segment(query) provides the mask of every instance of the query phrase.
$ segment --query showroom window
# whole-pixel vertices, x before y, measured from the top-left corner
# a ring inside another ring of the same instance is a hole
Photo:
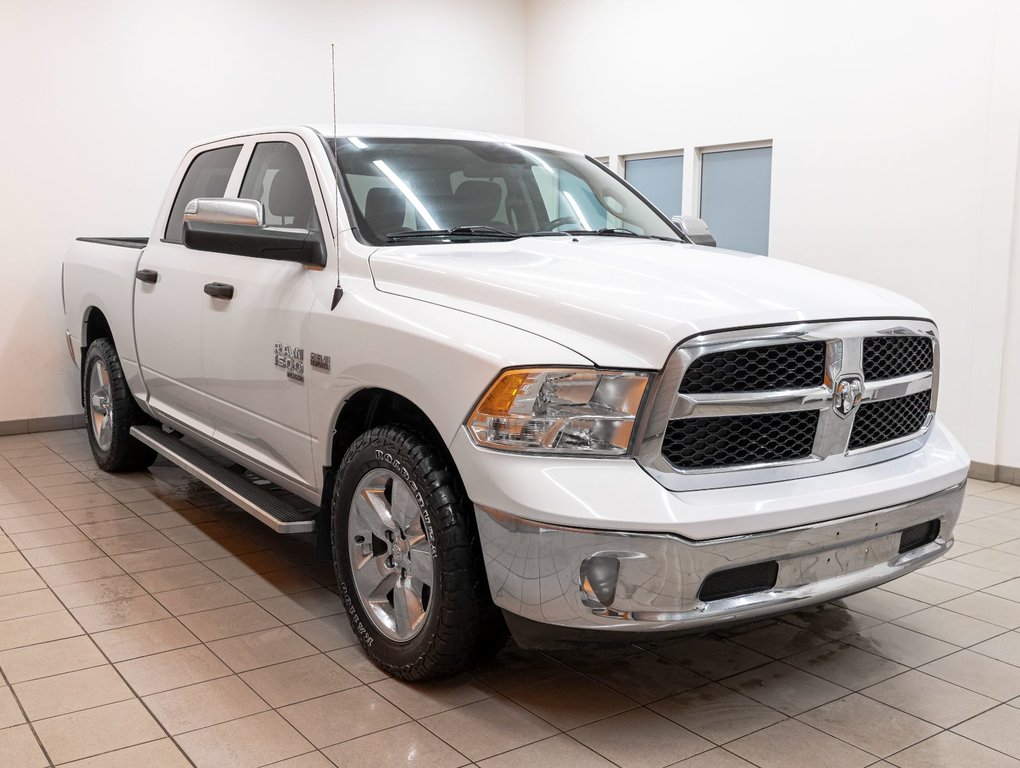
[[[224,195],[232,171],[241,149],[241,144],[207,151],[196,156],[186,172],[175,198],[165,233],[165,241],[176,243],[183,243],[183,225],[184,209],[191,200],[198,198],[218,198]]]
[[[265,142],[257,145],[253,153],[239,193],[240,198],[262,201],[266,225],[319,230],[319,224],[307,173],[297,148],[288,142]]]
[[[684,159],[682,155],[670,155],[666,156],[628,159],[625,165],[625,178],[662,212],[668,216],[680,215],[682,211],[682,195]]]
[[[701,193],[700,216],[705,221],[720,247],[766,255],[768,250],[772,147],[761,147],[716,151],[701,151]]]

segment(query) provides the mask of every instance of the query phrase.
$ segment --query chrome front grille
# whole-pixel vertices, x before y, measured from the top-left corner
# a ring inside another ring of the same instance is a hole
[[[762,347],[741,348],[706,354],[694,360],[682,380],[679,390],[682,394],[709,393],[761,392],[803,388],[822,385],[824,380],[825,342],[818,341],[771,345]]]
[[[933,370],[933,343],[931,338],[916,336],[877,337],[873,336],[863,339],[863,372],[865,379],[874,380],[894,378]]]
[[[865,403],[861,405],[855,417],[848,446],[848,450],[856,450],[889,442],[917,432],[922,428],[930,411],[931,391],[922,391],[905,397]]]
[[[722,468],[807,458],[811,455],[817,429],[818,411],[788,411],[773,413],[672,420],[667,428],[661,453],[673,466],[684,469]]]
[[[937,400],[938,346],[935,328],[929,321],[879,320],[807,324],[708,334],[689,339],[676,349],[658,381],[656,394],[640,439],[639,462],[667,487],[678,490],[731,486],[822,474],[881,461],[916,450],[926,439]]]

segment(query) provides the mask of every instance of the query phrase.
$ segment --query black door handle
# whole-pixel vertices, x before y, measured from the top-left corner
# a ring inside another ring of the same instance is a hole
[[[158,278],[158,272],[150,269],[141,269],[136,272],[136,279],[144,283],[155,284]]]
[[[204,292],[213,297],[229,300],[233,298],[234,292],[234,287],[228,284],[215,282],[204,285]]]

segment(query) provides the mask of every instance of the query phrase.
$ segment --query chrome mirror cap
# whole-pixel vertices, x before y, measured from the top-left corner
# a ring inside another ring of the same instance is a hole
[[[695,244],[715,247],[717,243],[714,237],[709,230],[707,225],[703,219],[690,216],[674,216],[670,219],[680,230],[684,234]]]
[[[244,199],[212,198],[198,198],[190,201],[187,205],[184,212],[184,221],[211,224],[228,224],[258,227],[264,226],[264,215],[262,203],[256,200]]]

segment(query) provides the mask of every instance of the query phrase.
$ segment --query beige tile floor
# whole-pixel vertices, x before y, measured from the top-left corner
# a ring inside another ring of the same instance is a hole
[[[610,766],[711,768],[887,765],[997,768],[1020,763],[1020,488],[972,481],[952,557],[878,590],[725,633],[603,651],[544,654],[508,647],[495,662],[446,683],[412,686],[389,678],[367,662],[340,611],[329,564],[319,562],[309,541],[277,536],[170,465],[157,465],[148,473],[114,476],[96,470],[81,430],[0,438],[0,767],[70,765],[92,768],[278,766],[292,768],[380,765],[526,767]]]

